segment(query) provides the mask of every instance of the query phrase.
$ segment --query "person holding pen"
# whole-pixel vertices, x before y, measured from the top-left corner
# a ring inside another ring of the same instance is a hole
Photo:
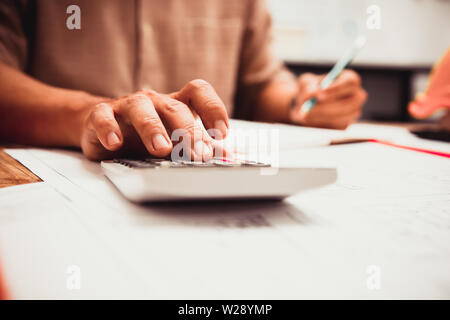
[[[193,149],[205,158],[211,156],[214,140],[206,134],[198,136],[193,133],[202,129],[194,119],[199,116],[206,129],[216,129],[225,137],[229,128],[228,117],[262,121],[276,121],[308,126],[343,129],[358,118],[367,95],[356,72],[344,69],[326,89],[319,87],[324,75],[304,74],[297,78],[284,67],[271,50],[271,19],[264,0],[211,0],[181,1],[169,0],[99,1],[5,0],[0,3],[0,142],[45,146],[79,147],[89,159],[97,160],[145,152],[158,157],[168,156],[173,146],[169,133],[181,127],[193,135]],[[301,112],[301,106],[314,96],[316,103],[308,112]]]

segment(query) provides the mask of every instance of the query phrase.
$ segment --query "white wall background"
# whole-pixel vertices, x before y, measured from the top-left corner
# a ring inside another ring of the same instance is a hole
[[[274,25],[275,49],[283,60],[293,62],[334,63],[351,44],[356,35],[362,33],[367,36],[367,44],[355,60],[354,64],[393,66],[431,66],[450,46],[450,0],[294,0],[267,0],[274,19]],[[366,8],[374,4],[381,8],[381,30],[369,30],[366,26],[367,15]]]

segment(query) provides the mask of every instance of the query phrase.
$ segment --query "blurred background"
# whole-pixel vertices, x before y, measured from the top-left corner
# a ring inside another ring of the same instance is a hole
[[[407,113],[407,104],[418,93],[425,89],[429,73],[432,67],[450,46],[450,0],[316,0],[312,1],[300,0],[267,0],[273,17],[274,27],[275,50],[293,72],[298,73],[307,72],[326,73],[353,42],[357,35],[364,34],[367,38],[367,43],[350,67],[362,75],[363,85],[370,95],[362,116],[363,119],[387,121],[401,121],[412,120]]]

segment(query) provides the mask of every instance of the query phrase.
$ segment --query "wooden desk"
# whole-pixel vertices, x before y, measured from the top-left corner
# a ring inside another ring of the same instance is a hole
[[[26,184],[41,181],[41,179],[35,175],[25,167],[7,154],[0,147],[0,188],[16,185]]]

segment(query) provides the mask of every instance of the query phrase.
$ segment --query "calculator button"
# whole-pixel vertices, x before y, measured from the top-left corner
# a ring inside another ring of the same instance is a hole
[[[151,168],[155,167],[155,165],[141,160],[120,159],[115,159],[114,162],[117,163],[127,166],[131,168]]]
[[[242,165],[241,161],[225,158],[213,158],[213,159],[209,161],[217,166],[228,167],[238,167]]]
[[[172,167],[174,163],[171,161],[161,161],[158,163],[159,167],[167,168]]]
[[[209,162],[194,161],[182,160],[181,160],[176,162],[179,163],[185,166],[192,167],[211,167],[215,165]]]
[[[197,167],[201,168],[216,167],[242,167],[240,166],[249,167],[271,167],[271,165],[255,161],[234,159],[224,158],[214,158],[206,162],[181,160],[177,161],[172,161],[165,159],[157,159],[149,158],[144,160],[118,159],[113,159],[114,163],[116,163],[132,168],[176,168]]]
[[[152,158],[148,158],[144,160],[146,161],[145,162],[151,163],[154,164],[160,164],[160,163],[168,160],[164,159],[158,159]]]
[[[257,167],[271,167],[271,165],[270,164],[260,163],[262,162],[250,161],[243,161],[242,165],[244,166]]]

